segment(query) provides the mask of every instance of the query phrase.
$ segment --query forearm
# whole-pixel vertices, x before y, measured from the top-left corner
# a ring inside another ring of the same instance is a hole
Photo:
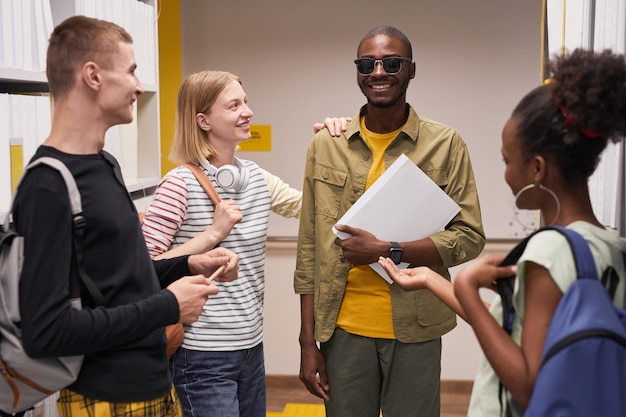
[[[46,320],[39,319],[33,320],[27,317],[23,322],[23,340],[26,351],[33,357],[67,356],[88,354],[102,351],[134,341],[143,337],[159,328],[177,322],[179,313],[175,297],[171,292],[165,290],[136,302],[113,307],[77,310],[58,304],[45,310]],[[44,310],[38,305],[37,310]]]
[[[433,241],[428,238],[409,242],[400,242],[400,244],[403,249],[403,253],[402,262],[408,262],[412,265],[417,266],[429,266],[442,265],[442,259]],[[388,256],[389,252],[388,252],[384,256]]]
[[[316,344],[314,336],[314,328],[315,324],[314,317],[314,294],[303,294],[300,296],[301,312],[301,325],[299,341],[301,349]]]
[[[483,250],[485,243],[485,235],[482,224],[482,219],[478,194],[468,151],[460,136],[455,135],[454,142],[449,157],[447,172],[448,183],[445,188],[445,192],[459,205],[460,210],[444,230],[429,236],[437,249],[442,260],[442,264],[447,267],[458,265],[476,258]]]
[[[184,256],[174,257],[157,260],[153,260],[153,264],[157,273],[161,287],[161,288],[165,288],[170,284],[180,278],[191,274],[189,267],[188,260],[189,256]]]
[[[483,352],[503,385],[508,389],[513,397],[520,405],[525,406],[528,402],[532,388],[529,371],[521,349],[496,321],[487,309],[479,294],[478,288],[464,280],[459,280],[454,286],[456,295],[462,308],[465,312]]]
[[[262,169],[261,170],[270,192],[271,200],[271,210],[278,215],[288,218],[299,218],[300,216],[302,204],[302,193],[299,189],[292,188],[280,178]]]
[[[426,283],[426,288],[430,291],[452,310],[464,320],[469,323],[469,321],[461,304],[455,294],[455,290],[452,282],[440,275],[436,272],[429,269],[429,271]]]
[[[213,229],[216,229],[212,226],[186,242],[158,255],[154,257],[155,260],[168,259],[180,256],[203,253],[216,247],[220,243],[223,238]]]

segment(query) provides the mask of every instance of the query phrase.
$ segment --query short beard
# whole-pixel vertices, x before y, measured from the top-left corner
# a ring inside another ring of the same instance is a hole
[[[403,97],[399,97],[395,99],[396,100],[381,102],[376,102],[372,101],[368,98],[367,102],[370,106],[383,109],[390,108],[397,104],[402,98]]]

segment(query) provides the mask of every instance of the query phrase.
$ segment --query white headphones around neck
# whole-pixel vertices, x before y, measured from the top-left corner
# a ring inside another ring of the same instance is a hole
[[[225,165],[217,168],[212,165],[206,160],[201,165],[212,175],[213,175],[218,185],[223,189],[239,191],[243,190],[247,187],[249,179],[249,174],[241,161],[236,157],[234,157],[234,165]]]

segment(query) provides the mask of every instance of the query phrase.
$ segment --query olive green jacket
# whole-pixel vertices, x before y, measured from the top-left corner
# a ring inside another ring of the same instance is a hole
[[[296,294],[314,294],[315,339],[323,342],[332,337],[351,264],[342,256],[341,248],[334,244],[335,236],[331,228],[365,191],[365,184],[372,162],[372,153],[360,134],[360,119],[366,112],[365,105],[349,124],[346,132],[340,137],[331,137],[325,128],[315,135],[307,151],[294,285]],[[401,131],[385,151],[385,164],[388,168],[402,153],[412,160],[462,208],[444,230],[430,236],[444,264],[430,267],[449,280],[450,276],[447,268],[473,259],[482,251],[485,241],[476,186],[467,147],[459,134],[451,128],[434,121],[420,118],[408,104],[409,116]],[[391,285],[391,293],[394,333],[400,342],[416,342],[438,338],[456,326],[456,315],[427,290],[406,292],[396,285]]]

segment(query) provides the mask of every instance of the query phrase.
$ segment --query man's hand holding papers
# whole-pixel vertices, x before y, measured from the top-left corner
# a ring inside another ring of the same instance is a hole
[[[389,252],[390,241],[407,242],[423,239],[443,229],[459,211],[460,207],[412,161],[402,154],[366,191],[342,217],[332,231],[337,235],[336,243],[344,250],[344,256],[354,265],[368,264],[390,283],[393,282],[377,261],[380,255]],[[408,263],[404,262],[397,266],[404,269]]]

